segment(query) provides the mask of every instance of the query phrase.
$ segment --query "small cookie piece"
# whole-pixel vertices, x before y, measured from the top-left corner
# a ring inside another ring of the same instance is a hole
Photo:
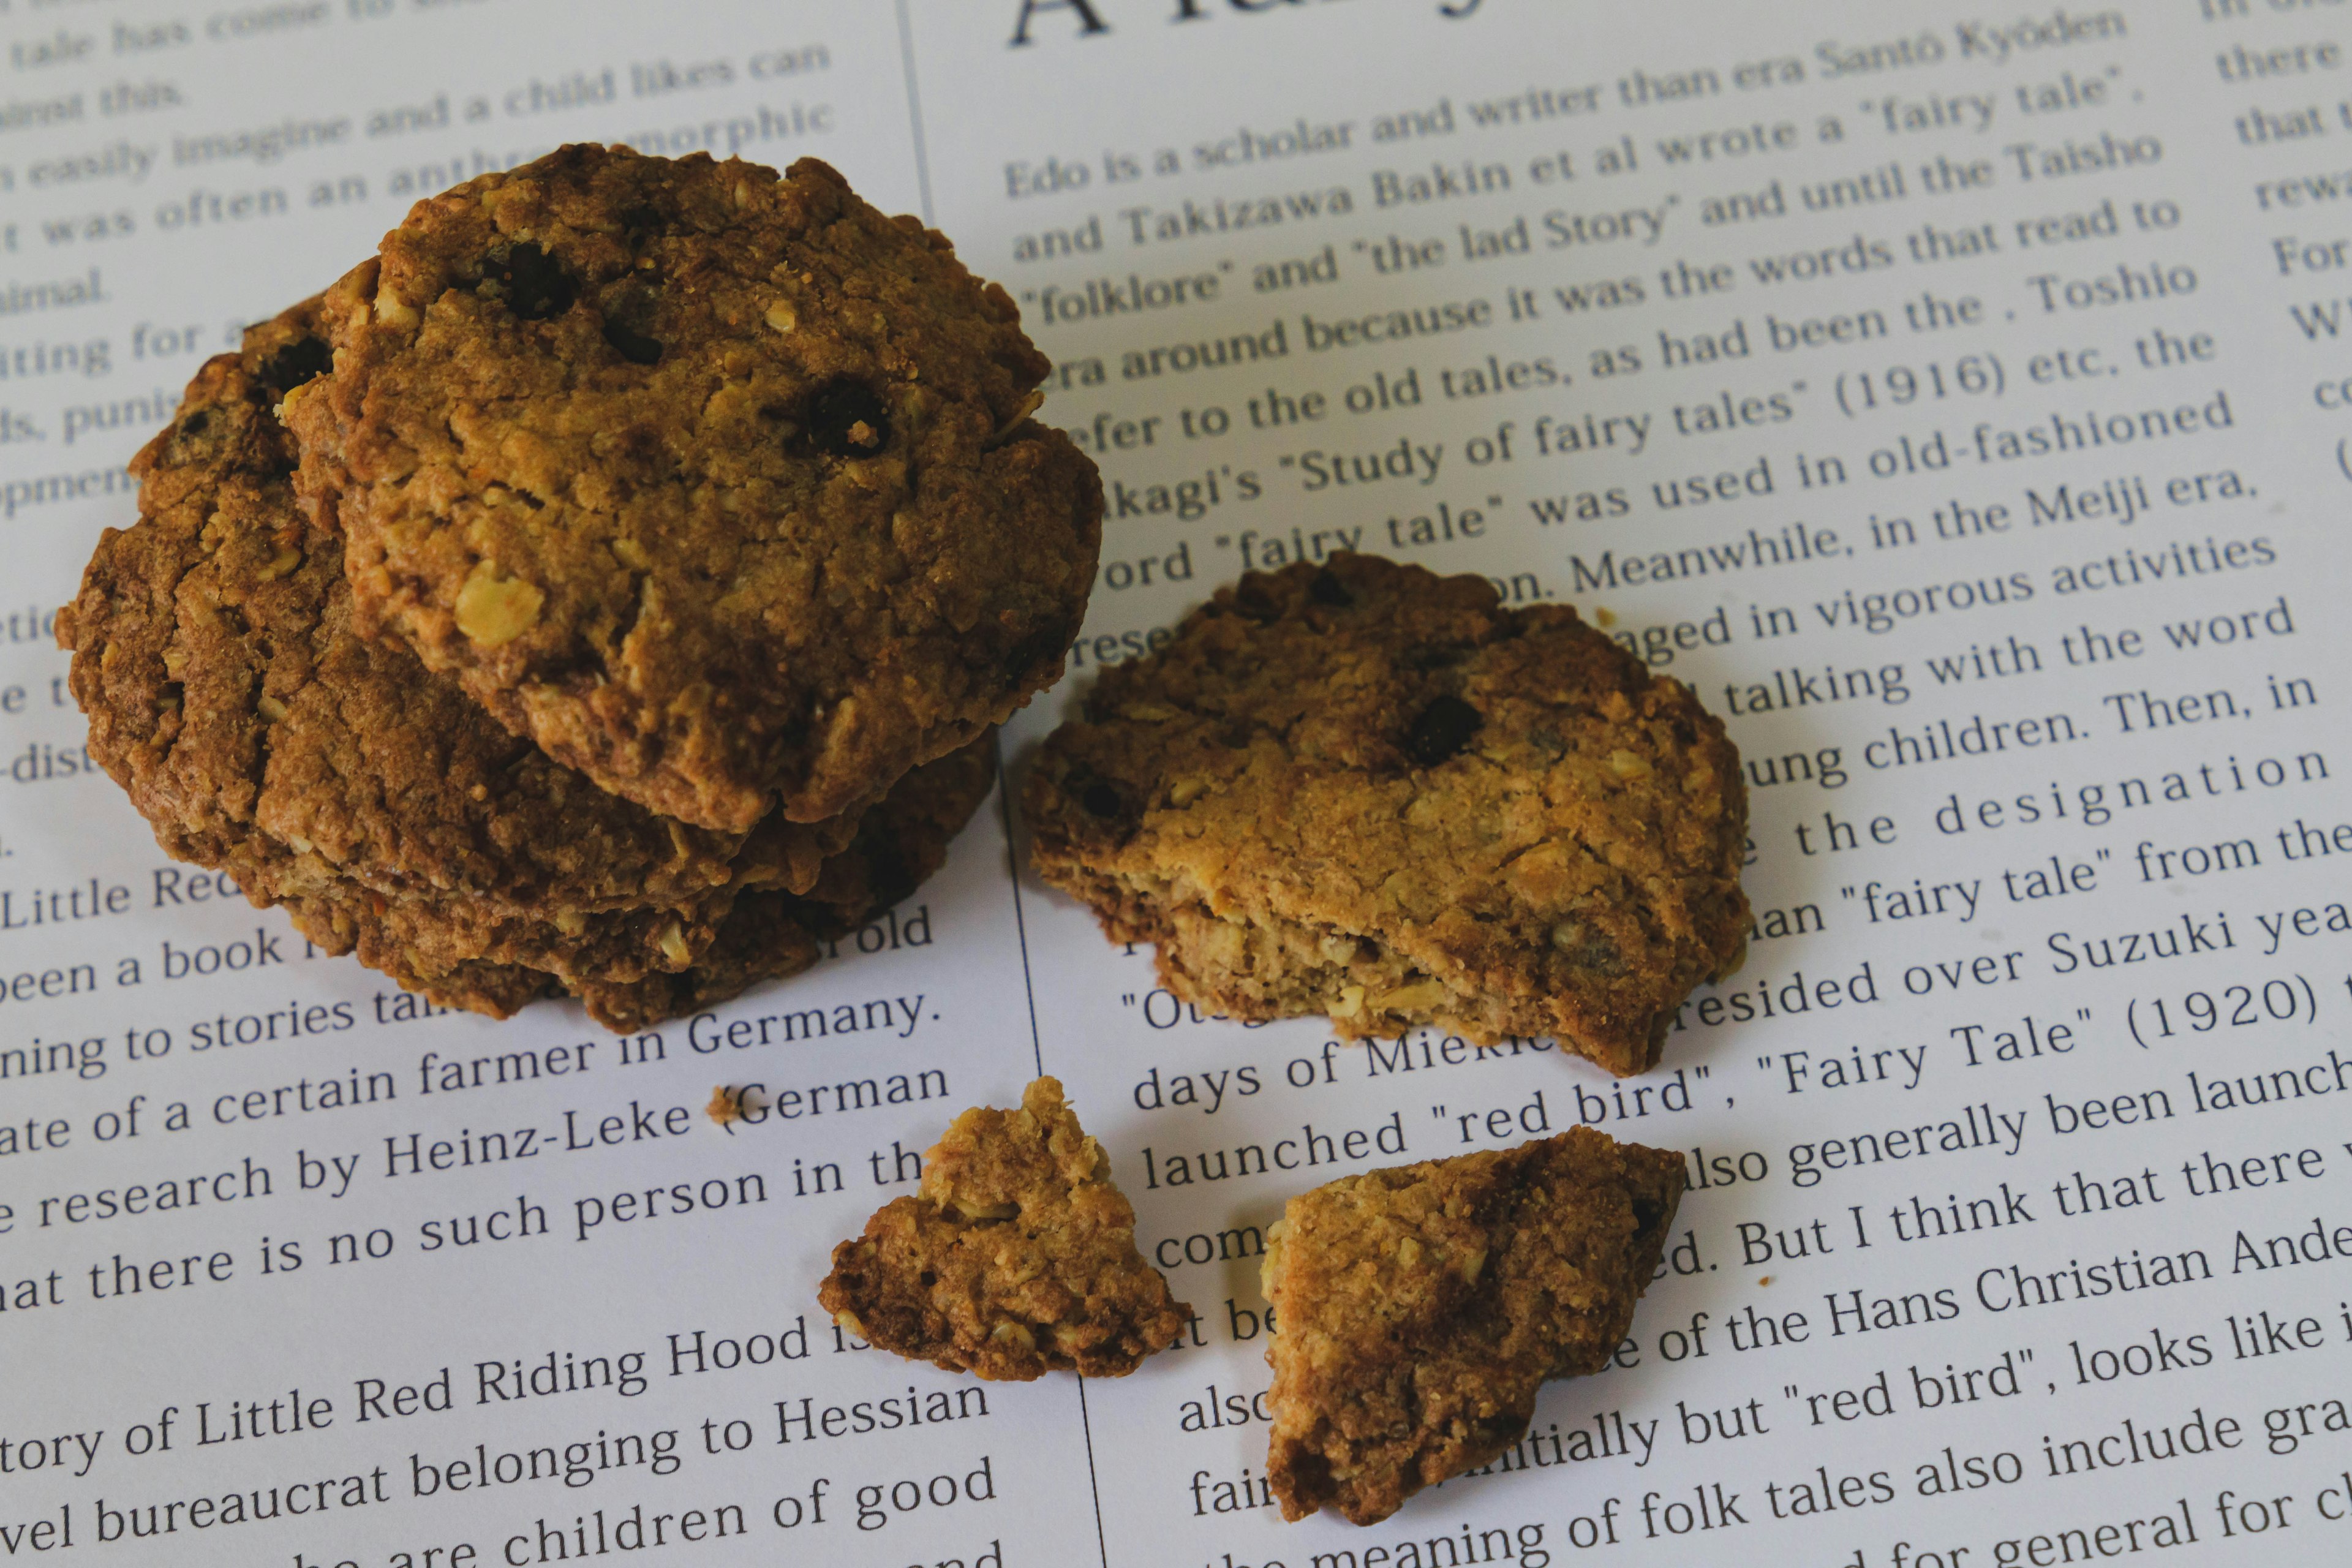
[[[1549,1035],[1622,1077],[1654,1067],[1675,1009],[1695,984],[1726,975],[1740,962],[1749,919],[1738,885],[1748,813],[1737,754],[1719,722],[1676,680],[1657,677],[1563,605],[1504,609],[1489,583],[1345,552],[1220,589],[1157,654],[1107,668],[1076,719],[1043,746],[1024,792],[1038,873],[1094,908],[1113,942],[1156,942],[1160,976],[1179,997],[1249,1020],[1326,1012],[1341,1037],[1391,1036],[1431,1025],[1477,1041]]]
[[[400,638],[509,726],[604,788],[708,829],[740,833],[771,807],[799,823],[829,819],[996,721],[1056,678],[1081,620],[1099,548],[1102,491],[1092,463],[1064,436],[1030,421],[1048,364],[1022,333],[1011,298],[969,275],[942,237],[871,208],[826,164],[803,159],[783,178],[758,165],[575,145],[418,203],[370,260],[328,292],[334,370],[289,398],[306,504],[341,521],[360,631]]]
[[[816,963],[824,944],[847,935],[907,898],[944,863],[950,845],[991,791],[995,776],[995,731],[909,773],[864,816],[852,844],[824,859],[815,884],[801,896],[766,889],[740,894],[706,952],[682,973],[649,973],[636,983],[565,982],[596,1021],[617,1033],[629,1033],[716,1005],[761,982],[795,974]]]
[[[1057,1368],[1096,1376],[1124,1375],[1174,1341],[1191,1314],[1135,1248],[1133,1209],[1110,1179],[1108,1158],[1065,1105],[1059,1082],[1048,1076],[1028,1085],[1018,1111],[977,1108],[963,1112],[927,1155],[919,1195],[896,1198],[869,1219],[862,1237],[839,1243],[818,1300],[843,1327],[878,1347],[989,1379],[1026,1381]]]
[[[1638,1300],[1655,1271],[1685,1179],[1680,1153],[1620,1142],[1581,1125],[1550,1140],[1341,1178],[1288,1201],[1283,1220],[1270,1231],[1265,1289],[1277,1329],[1266,1355],[1274,1370],[1268,1479],[1288,1521],[1331,1504],[1358,1525],[1384,1520],[1415,1491],[1491,1461],[1525,1433],[1544,1380],[1598,1372],[1623,1340]]]
[[[73,654],[68,684],[89,719],[91,753],[128,792],[170,854],[227,870],[257,903],[289,902],[307,935],[389,972],[415,975],[523,967],[618,983],[693,963],[744,888],[805,891],[856,831],[857,814],[807,826],[772,816],[745,836],[692,828],[608,795],[510,733],[407,651],[362,639],[352,629],[341,540],[306,520],[292,494],[296,448],[273,408],[327,362],[314,300],[248,330],[241,351],[201,366],[173,421],[131,461],[142,482],[139,522],[101,535],[77,597],[58,616],[58,641]],[[521,993],[521,982],[467,987],[478,1000],[499,1003]]]

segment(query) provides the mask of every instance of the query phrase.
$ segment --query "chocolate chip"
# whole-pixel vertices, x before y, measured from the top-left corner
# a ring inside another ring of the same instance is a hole
[[[1334,607],[1345,607],[1353,603],[1345,585],[1334,573],[1326,568],[1318,572],[1311,581],[1309,586],[1309,595],[1317,603]]]
[[[1111,818],[1121,815],[1123,804],[1117,789],[1108,783],[1098,780],[1087,785],[1081,795],[1081,804],[1090,815],[1103,818]]]
[[[259,379],[267,385],[283,395],[331,370],[331,350],[322,339],[307,336],[280,349],[265,362],[259,372]]]
[[[1275,598],[1264,575],[1249,572],[1231,591],[1231,603],[1234,610],[1253,620],[1265,625],[1280,618],[1284,607]]]
[[[1405,748],[1413,760],[1423,766],[1435,766],[1460,752],[1476,733],[1483,722],[1483,716],[1475,706],[1458,697],[1448,695],[1433,700],[1412,723]]]
[[[544,321],[567,311],[578,295],[577,281],[537,244],[526,241],[512,245],[503,258],[491,260],[485,268],[485,279],[499,285],[504,301],[514,314],[524,321]]]
[[[209,409],[199,408],[187,415],[179,426],[180,434],[185,437],[194,437],[201,435],[208,426],[210,419]]]
[[[863,836],[860,845],[867,864],[867,880],[875,911],[897,905],[913,891],[921,880],[891,839],[878,833]]]
[[[640,365],[651,365],[659,362],[664,347],[659,342],[634,331],[618,321],[607,320],[603,329],[604,339],[622,358]]]
[[[1003,668],[1013,679],[1019,682],[1029,681],[1039,664],[1051,661],[1058,666],[1061,657],[1076,640],[1076,626],[1051,626],[1032,633],[1018,643],[1004,658]]]
[[[822,451],[842,458],[870,456],[883,448],[888,438],[887,423],[881,396],[865,382],[840,376],[820,387],[810,400],[803,424],[811,441]]]

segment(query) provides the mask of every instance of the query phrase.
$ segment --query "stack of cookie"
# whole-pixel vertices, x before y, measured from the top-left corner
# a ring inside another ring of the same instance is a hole
[[[141,520],[103,536],[58,629],[98,757],[176,857],[228,871],[256,904],[283,904],[310,941],[359,957],[439,1003],[500,1016],[560,987],[614,1029],[638,1027],[813,963],[822,941],[857,925],[933,870],[993,779],[992,725],[1055,678],[1081,620],[1100,544],[1101,486],[1066,437],[1031,421],[1046,368],[1002,290],[971,279],[939,236],[875,211],[814,160],[789,171],[579,146],[419,204],[373,259],[202,367],[173,422],[138,455]]]

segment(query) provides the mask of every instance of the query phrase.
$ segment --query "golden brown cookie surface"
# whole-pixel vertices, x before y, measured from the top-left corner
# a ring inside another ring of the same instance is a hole
[[[962,1113],[927,1156],[919,1195],[897,1198],[870,1218],[862,1237],[840,1243],[818,1299],[850,1332],[900,1354],[992,1379],[1029,1380],[1049,1370],[1075,1370],[1088,1375],[1123,1375],[1176,1339],[1189,1312],[1135,1249],[1133,1209],[1110,1180],[1108,1158],[1066,1107],[1057,1080],[1044,1077],[1028,1085],[1018,1110],[977,1108]]]
[[[1093,907],[1113,941],[1157,942],[1161,976],[1179,996],[1247,1019],[1327,1013],[1344,1037],[1390,1036],[1429,1024],[1479,1040],[1549,1035],[1622,1076],[1654,1066],[1675,1008],[1695,985],[1737,967],[1748,921],[1738,883],[1747,817],[1743,780],[1723,727],[1676,681],[1657,678],[1563,606],[1503,609],[1488,583],[1345,553],[1221,589],[1158,654],[1106,669],[1078,719],[1058,729],[1041,750],[1023,796],[1040,875]]]
[[[1047,364],[1022,334],[1010,299],[970,277],[940,237],[869,207],[825,164],[803,160],[784,179],[760,166],[574,145],[418,204],[371,261],[328,293],[335,369],[290,401],[307,501],[341,520],[358,626],[400,638],[513,730],[609,789],[692,824],[741,832],[776,802],[796,822],[834,817],[922,762],[967,741],[1056,677],[1083,613],[1099,541],[1101,493],[1092,464],[1062,436],[1026,420]]]
[[[1286,1519],[1298,1520],[1328,1504],[1360,1525],[1387,1518],[1412,1492],[1493,1460],[1525,1432],[1544,1380],[1597,1372],[1620,1343],[1659,1259],[1685,1178],[1680,1153],[1624,1144],[1581,1126],[1549,1141],[1342,1178],[1288,1201],[1264,1268],[1277,1331],[1266,1355],[1274,1369],[1268,1475]]]

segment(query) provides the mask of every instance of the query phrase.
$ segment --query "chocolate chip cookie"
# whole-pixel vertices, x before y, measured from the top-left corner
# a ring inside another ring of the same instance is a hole
[[[1274,1370],[1268,1477],[1286,1519],[1298,1520],[1328,1504],[1359,1525],[1384,1520],[1415,1491],[1493,1460],[1526,1432],[1543,1381],[1599,1372],[1624,1338],[1637,1300],[1655,1271],[1685,1179],[1680,1153],[1623,1143],[1581,1126],[1546,1141],[1343,1178],[1290,1200],[1271,1238],[1263,1275],[1276,1331],[1266,1356]]]
[[[1154,942],[1164,983],[1183,998],[1249,1020],[1325,1012],[1342,1037],[1389,1036],[1432,1025],[1478,1041],[1548,1035],[1622,1076],[1653,1067],[1676,1007],[1692,987],[1738,966],[1749,921],[1740,888],[1747,805],[1736,752],[1719,722],[1679,683],[1646,668],[1564,606],[1503,607],[1487,582],[1345,552],[1223,588],[1158,654],[1106,669],[1082,711],[1043,746],[1024,792],[1038,872],[1093,908],[1114,942]]]
[[[1058,1080],[1044,1077],[1030,1083],[1016,1111],[977,1107],[961,1114],[926,1156],[919,1194],[896,1198],[869,1219],[862,1237],[839,1243],[818,1300],[843,1327],[883,1349],[990,1379],[1029,1380],[1058,1368],[1095,1376],[1122,1376],[1175,1341],[1190,1313],[1135,1247],[1133,1209],[1110,1179],[1108,1159],[1066,1105]]]
[[[783,177],[753,164],[573,145],[418,204],[370,261],[329,291],[332,372],[295,390],[287,416],[302,440],[305,503],[341,524],[358,630],[397,637],[515,731],[608,790],[707,830],[742,833],[774,805],[795,823],[835,817],[923,761],[962,744],[1055,678],[1082,616],[1100,542],[1101,489],[1092,465],[1064,436],[1029,421],[1048,363],[1024,337],[1011,299],[971,277],[939,235],[875,211],[824,163],[803,159]]]
[[[292,494],[296,448],[272,407],[328,363],[313,300],[248,331],[242,351],[202,366],[173,423],[132,460],[142,482],[140,521],[101,537],[77,597],[58,616],[58,641],[74,654],[68,684],[90,721],[90,752],[129,793],[170,854],[227,870],[257,903],[287,902],[311,940],[399,973],[472,974],[519,964],[570,978],[625,982],[694,963],[746,888],[805,892],[856,831],[856,813],[814,826],[769,819],[747,835],[690,827],[606,794],[508,731],[405,650],[362,638],[352,628],[341,538],[308,521]],[[485,996],[518,996],[521,983],[499,982]]]

